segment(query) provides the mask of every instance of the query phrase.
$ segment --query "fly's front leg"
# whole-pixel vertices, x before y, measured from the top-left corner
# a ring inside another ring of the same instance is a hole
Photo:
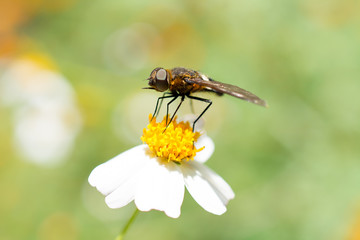
[[[185,98],[185,96],[183,96],[182,95],[181,100],[175,111],[172,116],[169,123],[166,125],[166,127],[164,131],[165,133],[165,131],[170,124],[173,120],[176,114],[183,102]],[[166,123],[167,123],[167,119],[166,118]],[[173,101],[172,99],[171,103]]]
[[[168,120],[169,108],[170,104],[174,102],[178,97],[178,95],[173,96],[173,99],[169,102],[167,104],[166,120],[166,127],[164,131],[165,131],[168,125]]]
[[[155,116],[156,118],[159,113],[163,102],[163,99],[173,97],[175,96],[171,93],[167,92],[165,92],[161,98],[160,96],[157,100],[155,109],[151,119],[151,122]],[[159,102],[160,100],[160,104],[159,106]],[[167,95],[169,96],[166,96]]]

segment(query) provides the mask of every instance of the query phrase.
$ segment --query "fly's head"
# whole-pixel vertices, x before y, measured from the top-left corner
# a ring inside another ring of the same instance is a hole
[[[151,72],[150,77],[146,80],[150,81],[148,83],[150,87],[148,88],[152,89],[155,89],[156,91],[163,92],[169,89],[170,79],[170,74],[166,69],[158,67],[159,68],[156,68]]]

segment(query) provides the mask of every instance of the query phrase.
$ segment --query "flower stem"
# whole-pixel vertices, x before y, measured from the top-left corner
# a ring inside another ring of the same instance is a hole
[[[134,221],[136,217],[139,212],[140,211],[136,208],[133,214],[127,223],[124,227],[121,233],[117,236],[115,240],[123,240],[126,233],[129,228]]]

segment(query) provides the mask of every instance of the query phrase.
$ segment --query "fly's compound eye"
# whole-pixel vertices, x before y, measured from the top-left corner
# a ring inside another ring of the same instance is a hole
[[[167,77],[168,79],[168,74],[166,70],[164,69],[159,69],[156,74],[156,80],[155,85],[157,90],[162,92],[167,90],[169,86],[168,87],[168,82]]]
[[[166,80],[167,74],[165,69],[162,69],[158,70],[156,74],[156,78],[159,80]]]

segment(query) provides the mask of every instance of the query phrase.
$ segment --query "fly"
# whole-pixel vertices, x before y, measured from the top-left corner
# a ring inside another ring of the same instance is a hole
[[[216,81],[197,71],[180,67],[178,67],[171,69],[166,69],[158,67],[152,71],[148,80],[149,87],[144,88],[147,89],[153,89],[160,92],[164,92],[163,96],[158,98],[153,116],[156,116],[159,112],[163,99],[172,98],[167,104],[167,109],[166,120],[167,126],[171,123],[183,102],[186,97],[195,100],[204,102],[208,104],[202,112],[196,119],[193,124],[193,132],[194,130],[195,124],[209,108],[212,104],[212,100],[190,95],[193,93],[198,92],[213,92],[220,96],[227,94],[241,99],[261,106],[267,107],[267,103],[252,93],[239,87],[232,85]],[[168,123],[169,106],[180,96],[180,102]]]

